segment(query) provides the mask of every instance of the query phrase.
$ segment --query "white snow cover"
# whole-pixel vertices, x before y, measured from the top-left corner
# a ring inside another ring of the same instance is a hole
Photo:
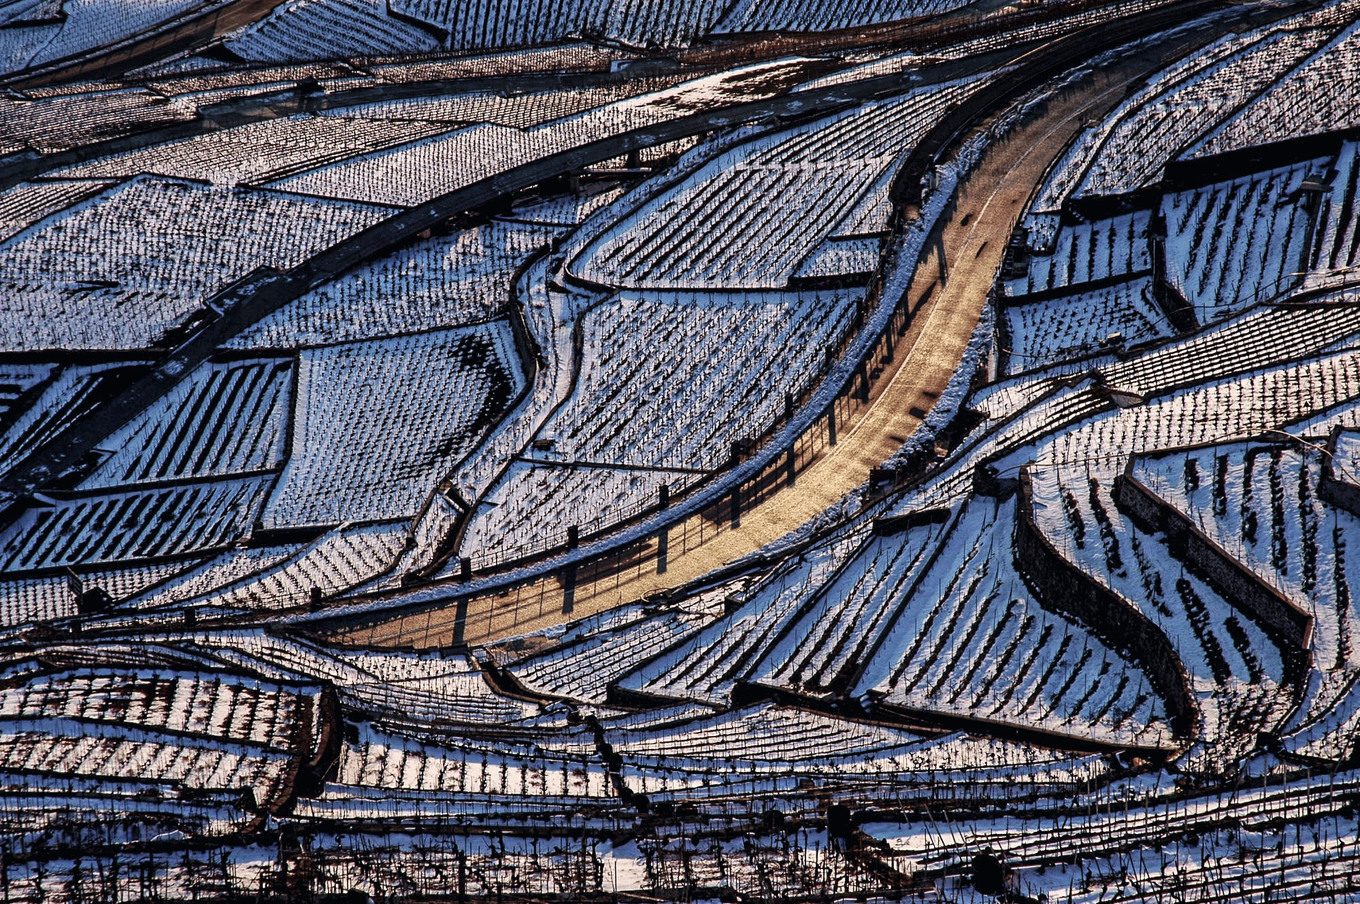
[[[583,349],[581,371],[571,394],[536,434],[552,448],[525,452],[528,461],[515,461],[487,496],[493,507],[480,509],[468,524],[461,549],[469,556],[509,555],[562,542],[566,525],[603,526],[655,501],[660,482],[678,488],[698,478],[697,470],[719,468],[729,459],[732,441],[757,435],[783,411],[785,391],[799,397],[825,368],[825,350],[834,346],[845,325],[853,298],[850,292],[628,292],[592,309],[581,321]]]
[[[525,383],[508,324],[500,321],[472,327],[304,350],[299,356],[298,396],[290,458],[262,517],[267,528],[407,518],[415,514],[443,476],[467,453]]]
[[[1311,756],[1343,760],[1354,743],[1352,731],[1356,716],[1353,684],[1360,673],[1360,619],[1351,602],[1360,582],[1360,565],[1349,551],[1349,538],[1360,536],[1360,518],[1345,509],[1332,506],[1318,495],[1324,449],[1269,433],[1263,441],[1226,444],[1140,458],[1134,461],[1133,477],[1190,519],[1205,536],[1312,617],[1311,674],[1302,703],[1288,725],[1287,747],[1303,749]]]
[[[1360,486],[1360,432],[1353,430],[1347,430],[1338,434],[1332,456],[1333,473],[1336,479]]]
[[[801,70],[809,61],[793,58],[758,64],[686,81],[665,89],[627,98],[525,130],[484,122],[384,151],[374,152],[275,181],[273,187],[296,192],[384,204],[413,206],[534,160],[632,129],[653,125],[696,112],[778,93],[783,79]]]
[[[53,504],[28,509],[0,533],[0,572],[59,567],[74,564],[121,561],[177,555],[227,545],[243,537],[257,516],[271,479],[257,477],[175,485],[159,489],[134,490],[125,492],[82,494]]]
[[[40,394],[0,433],[0,469],[7,470],[19,464],[25,457],[56,436],[81,414],[92,406],[104,381],[117,375],[120,369],[116,363],[85,365],[70,365],[60,369],[52,376],[52,366],[46,366],[32,375],[39,378],[31,382],[22,374],[15,374],[20,379],[15,388],[34,389],[41,386]]]
[[[1158,178],[1166,164],[1332,38],[1354,16],[1355,0],[1338,0],[1322,8],[1242,34],[1228,36],[1166,69],[1097,125],[1087,129],[1054,166],[1032,207],[1037,211],[1057,211],[1068,197],[1122,193],[1141,187]]]
[[[626,98],[670,87],[684,79],[681,75],[630,78],[612,83],[576,86],[572,88],[507,94],[503,91],[488,91],[395,98],[343,107],[332,107],[318,113],[325,117],[356,117],[362,120],[403,120],[469,124],[484,123],[526,129]]]
[[[284,559],[237,582],[213,587],[195,601],[218,606],[252,609],[285,608],[303,605],[309,602],[314,589],[327,596],[346,590],[365,581],[389,568],[405,541],[408,526],[405,522],[338,528],[328,532],[312,543]]]
[[[572,637],[544,651],[518,660],[507,668],[521,685],[535,693],[603,704],[607,701],[609,685],[635,667],[713,620],[721,610],[721,596],[706,594],[678,608],[654,613],[643,607],[624,607],[584,621],[601,626],[582,637]]]
[[[452,796],[473,795],[547,803],[563,798],[608,798],[614,795],[605,769],[593,749],[571,744],[564,750],[545,749],[547,744],[518,742],[502,738],[483,740],[422,732],[419,737],[370,727],[361,732],[357,743],[345,743],[340,752],[336,784],[328,786],[327,796],[332,799],[359,794],[364,788],[398,791],[419,791],[434,811]]]
[[[646,0],[527,0],[515,5],[476,0],[468,5],[449,0],[393,0],[394,11],[449,31],[448,45],[457,51],[543,44],[582,34],[602,35],[641,46],[651,41],[670,46],[682,44],[709,30],[726,7],[718,0],[699,0],[695,2],[650,2]]]
[[[355,118],[303,114],[257,121],[71,165],[55,172],[73,179],[104,178],[127,178],[147,172],[173,178],[205,181],[222,185],[265,181],[341,159],[405,143],[449,130],[449,124],[417,121]]]
[[[195,118],[196,108],[189,99],[171,98],[147,88],[130,87],[28,96],[16,94],[0,96],[0,148],[9,153],[30,148],[44,154],[67,150],[140,128],[147,128]],[[8,42],[58,26],[41,26],[36,28],[0,29],[0,65],[2,69]]]
[[[968,0],[859,0],[830,4],[815,0],[737,0],[714,29],[715,33],[731,33],[776,31],[812,32],[842,29],[885,22],[937,15],[966,4]]]
[[[0,242],[5,241],[25,228],[51,215],[109,187],[113,182],[81,179],[65,180],[54,179],[40,182],[22,182],[0,191]]]
[[[87,489],[191,477],[219,476],[274,468],[282,464],[290,394],[291,361],[284,359],[261,359],[227,364],[206,363],[100,444],[113,453],[80,485]]]
[[[1345,29],[1333,40],[1318,50],[1187,152],[1186,157],[1197,158],[1275,141],[1350,129],[1360,124],[1360,85],[1353,76],[1360,67],[1360,22]]]
[[[19,351],[65,348],[104,349],[139,348],[153,343],[218,291],[261,265],[286,269],[386,216],[385,209],[250,190],[224,188],[146,176],[118,185],[29,228],[0,245],[0,329],[4,350]]]
[[[1339,278],[1349,280],[1355,273],[1354,269],[1360,262],[1360,206],[1357,202],[1357,190],[1360,178],[1360,142],[1344,142],[1333,165],[1334,174],[1330,191],[1323,199],[1317,222],[1318,244],[1313,264],[1313,279]]]
[[[1032,218],[1029,222],[1038,228],[1030,240],[1031,247],[1043,247],[1046,252],[1031,256],[1026,285],[1014,294],[1043,291],[1149,271],[1152,265],[1148,236],[1149,212],[1144,210],[1101,219],[1062,226],[1051,238],[1045,235],[1044,224]]]
[[[134,606],[148,608],[171,605],[185,601],[233,583],[240,578],[266,570],[289,556],[294,550],[294,546],[266,546],[228,550],[197,565],[179,569],[174,576],[149,588],[130,603]]]
[[[0,71],[9,72],[74,56],[90,50],[116,43],[169,22],[182,15],[215,4],[215,0],[95,0],[66,0],[60,5],[65,17],[62,24],[38,27],[37,33],[42,39],[30,44],[28,51],[4,55],[0,50]],[[16,29],[16,37],[35,29]]]
[[[1200,322],[1209,322],[1288,292],[1306,266],[1309,215],[1299,187],[1305,179],[1325,173],[1329,160],[1321,158],[1164,196],[1160,210],[1165,219],[1167,279],[1193,307]]]
[[[942,109],[966,96],[983,82],[977,80],[921,89],[892,100],[870,103],[805,126],[754,139],[727,151],[672,188],[655,195],[602,233],[568,265],[573,273],[596,283],[624,287],[775,288],[786,285],[802,260],[833,232],[863,228],[853,221],[876,218],[860,209],[862,200],[879,209],[884,175],[924,134]]]
[[[495,318],[512,302],[512,277],[533,254],[545,248],[565,229],[500,221],[422,240],[350,270],[283,306],[233,338],[227,346],[240,349],[294,348],[387,337],[469,324]]]
[[[262,19],[244,27],[226,38],[224,45],[245,60],[275,63],[296,60],[318,60],[421,52],[439,49],[441,42],[426,30],[392,16],[385,0],[285,0]]]
[[[415,654],[393,651],[340,652],[323,649],[296,638],[274,635],[258,628],[238,631],[172,635],[163,639],[178,646],[190,645],[275,680],[322,679],[333,683],[344,701],[358,708],[380,711],[387,719],[439,721],[499,728],[537,721],[541,716],[539,704],[498,694],[487,685],[484,675],[467,655],[454,653]]]
[[[1104,351],[1106,346],[1128,347],[1174,335],[1175,330],[1151,296],[1151,280],[1143,277],[1105,287],[1042,301],[1004,305],[1001,310],[1009,345],[1005,362],[1006,373],[1011,374],[1038,369],[1066,359],[1088,357]],[[1110,338],[1118,333],[1118,341]]]

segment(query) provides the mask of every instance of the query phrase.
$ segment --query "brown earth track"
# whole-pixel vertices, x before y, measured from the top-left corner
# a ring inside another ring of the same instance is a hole
[[[1130,56],[1050,102],[1044,112],[990,146],[961,187],[957,202],[935,229],[928,254],[917,269],[909,293],[913,316],[894,359],[874,383],[867,406],[861,407],[852,421],[842,424],[838,444],[825,447],[790,488],[778,491],[742,514],[739,528],[713,533],[708,541],[671,553],[665,573],[658,574],[650,561],[574,588],[569,616],[564,615],[566,596],[560,580],[547,576],[530,593],[495,594],[325,633],[331,641],[368,645],[432,647],[489,642],[603,610],[685,584],[757,550],[809,521],[865,481],[869,471],[892,455],[921,422],[917,413],[927,411],[949,383],[976,325],[1011,234],[1029,198],[1051,165],[1088,119],[1101,117],[1125,96],[1127,89],[1162,64],[1162,53]]]

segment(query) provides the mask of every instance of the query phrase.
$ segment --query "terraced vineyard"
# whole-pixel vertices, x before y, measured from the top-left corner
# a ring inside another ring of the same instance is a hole
[[[1355,901],[1360,746],[1360,229],[1355,0],[966,3],[952,0],[569,2],[0,0],[0,765],[0,889],[6,901],[693,901]]]

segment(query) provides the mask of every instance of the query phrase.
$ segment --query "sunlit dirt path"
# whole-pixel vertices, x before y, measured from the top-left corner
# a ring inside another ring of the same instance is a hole
[[[1051,164],[1088,120],[1103,116],[1124,97],[1129,86],[1155,69],[1160,60],[1141,54],[1100,72],[1051,102],[1040,116],[1014,129],[1006,140],[992,143],[962,187],[957,203],[937,227],[928,257],[917,269],[909,294],[913,317],[892,361],[873,384],[867,406],[842,427],[836,446],[824,446],[815,460],[797,475],[796,482],[741,513],[739,528],[712,532],[706,541],[673,543],[664,574],[649,559],[600,579],[578,581],[568,595],[560,579],[551,576],[523,590],[485,596],[326,632],[329,640],[378,646],[409,645],[421,648],[488,642],[597,612],[693,581],[790,533],[864,483],[870,470],[887,460],[920,423],[920,417],[942,393],[958,365],[979,318],[1008,241],[1030,197]]]

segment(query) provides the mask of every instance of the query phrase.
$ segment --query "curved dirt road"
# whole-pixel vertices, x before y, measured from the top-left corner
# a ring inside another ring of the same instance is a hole
[[[993,143],[962,187],[957,204],[932,238],[930,256],[918,267],[910,292],[913,318],[892,362],[872,387],[869,403],[852,422],[842,425],[838,445],[826,448],[798,477],[794,486],[776,493],[742,514],[740,528],[713,533],[707,542],[672,551],[666,572],[659,575],[649,561],[596,582],[578,584],[571,595],[570,617],[580,617],[689,582],[725,564],[752,553],[801,526],[867,480],[869,470],[890,457],[921,422],[911,410],[927,411],[949,382],[974,329],[1012,233],[1034,188],[1086,121],[1112,109],[1131,86],[1161,64],[1161,53],[1128,58],[1051,102],[1040,116],[1012,131],[1006,140]],[[543,628],[564,620],[568,597],[557,579],[549,578],[521,593],[484,596],[325,633],[338,642],[425,647],[488,642],[504,636]],[[941,250],[945,258],[943,285],[939,283]]]

